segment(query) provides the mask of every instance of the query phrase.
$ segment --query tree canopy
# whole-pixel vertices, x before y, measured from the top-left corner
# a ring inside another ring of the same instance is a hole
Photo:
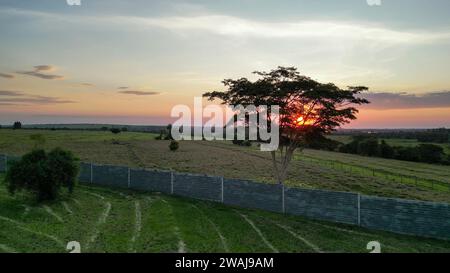
[[[295,150],[303,146],[315,137],[329,133],[338,127],[355,119],[358,109],[354,106],[369,103],[366,99],[357,96],[362,92],[369,89],[364,86],[352,86],[342,89],[332,83],[322,83],[300,74],[296,67],[280,67],[269,72],[253,72],[260,78],[253,82],[247,78],[231,79],[225,79],[223,83],[227,90],[223,91],[204,92],[203,96],[212,101],[218,99],[227,105],[254,105],[255,107],[277,105],[279,106],[280,155],[281,161],[279,162],[275,159],[276,153],[272,152],[276,171],[280,184],[284,180],[289,163]],[[266,115],[267,119],[267,124],[271,124],[270,115]],[[279,168],[276,163],[281,164]]]

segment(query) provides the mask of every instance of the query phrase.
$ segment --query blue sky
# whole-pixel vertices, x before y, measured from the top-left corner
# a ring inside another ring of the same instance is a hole
[[[324,82],[333,82],[343,87],[350,85],[366,85],[372,90],[375,103],[361,112],[360,119],[351,125],[357,127],[423,127],[450,126],[449,80],[450,56],[449,44],[450,40],[450,1],[382,0],[382,6],[369,6],[365,0],[329,1],[322,0],[296,1],[243,0],[239,1],[155,1],[81,0],[82,6],[68,6],[65,0],[0,0],[0,120],[4,124],[19,119],[29,122],[104,122],[147,123],[166,123],[171,107],[177,104],[192,104],[192,97],[221,87],[220,81],[225,78],[252,77],[251,72],[257,70],[269,70],[279,65],[298,67],[302,73]],[[385,104],[386,100],[398,102],[401,107],[396,107],[395,103]]]

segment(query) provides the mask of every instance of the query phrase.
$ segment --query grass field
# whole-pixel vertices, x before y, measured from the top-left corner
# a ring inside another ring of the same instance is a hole
[[[383,252],[450,252],[450,242],[367,230],[352,226],[314,221],[298,217],[260,211],[229,207],[215,203],[161,195],[98,187],[78,186],[73,196],[63,196],[58,202],[36,205],[25,195],[10,196],[6,191],[4,185],[0,185],[0,252],[68,252],[65,245],[70,241],[78,241],[81,245],[81,252],[156,252],[161,253],[180,252],[368,252],[366,246],[369,241],[380,241]]]
[[[0,152],[12,155],[20,155],[31,150],[33,146],[30,135],[38,133],[44,135],[47,140],[45,148],[61,147],[72,150],[82,161],[136,167],[168,169],[179,171],[223,176],[229,178],[250,179],[267,183],[274,183],[270,154],[259,151],[257,147],[239,147],[228,142],[186,141],[181,142],[180,149],[175,152],[170,152],[168,148],[168,141],[154,141],[154,135],[147,133],[136,133],[128,132],[115,135],[109,132],[83,131],[65,131],[9,130],[1,129],[0,134]],[[443,166],[384,159],[363,157],[345,154],[310,150],[306,150],[302,153],[298,153],[291,165],[287,185],[300,187],[357,192],[370,195],[445,202],[450,202],[450,194],[446,186],[450,183],[450,168]],[[419,176],[418,184],[408,179],[401,180],[400,176]],[[431,180],[436,181],[436,185],[433,189],[429,186]],[[384,175],[373,176],[373,169]],[[336,164],[329,164],[330,160]]]
[[[440,146],[444,148],[445,153],[450,154],[450,144],[435,143],[419,142],[418,140],[414,139],[389,138],[383,139],[383,138],[380,140],[385,140],[387,144],[392,145],[390,146],[408,147],[412,147],[417,146],[421,144],[432,144]],[[332,135],[327,137],[329,137],[329,138],[343,143],[346,144],[352,141],[352,136],[348,135]]]

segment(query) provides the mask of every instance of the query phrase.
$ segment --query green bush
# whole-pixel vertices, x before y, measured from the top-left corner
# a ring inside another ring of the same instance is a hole
[[[36,196],[37,201],[52,200],[57,198],[60,192],[61,187],[66,187],[71,194],[74,188],[79,169],[78,161],[71,152],[57,148],[48,153],[44,150],[35,150],[25,155],[19,160],[13,163],[7,171],[5,179],[8,189],[11,194],[22,191],[26,191]]]
[[[118,128],[113,128],[109,130],[114,134],[118,134],[122,131]]]
[[[16,121],[15,123],[14,121],[13,128],[14,130],[19,129],[23,128],[22,127],[22,123],[18,121]]]
[[[172,140],[169,145],[169,147],[171,151],[175,151],[179,149],[179,142],[174,140]]]

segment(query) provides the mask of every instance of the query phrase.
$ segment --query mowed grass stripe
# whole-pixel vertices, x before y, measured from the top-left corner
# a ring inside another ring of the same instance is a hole
[[[133,211],[134,205],[129,199],[120,195],[120,191],[115,192],[102,190],[99,188],[94,190],[94,192],[99,198],[103,197],[104,206],[104,210],[99,216],[96,224],[93,230],[93,234],[88,241],[89,245],[89,252],[105,252],[109,253],[124,252],[128,252],[129,241],[132,236],[134,219],[132,211]],[[100,194],[96,192],[102,192]]]
[[[139,201],[135,201],[135,221],[134,232],[130,241],[130,249],[129,247],[130,252],[135,252],[135,246],[136,240],[138,240],[140,236],[140,233],[142,229],[142,217],[141,206]]]
[[[34,230],[25,226],[24,224],[15,220],[2,216],[0,216],[0,242],[14,242],[14,248],[18,249],[22,252],[60,252],[64,246],[64,244],[62,240],[53,235],[47,234],[41,231]]]
[[[274,253],[278,253],[279,252],[269,241],[261,231],[260,229],[256,227],[252,220],[250,220],[248,216],[244,214],[237,212],[241,217],[245,219],[245,220],[255,231],[263,241]]]
[[[220,236],[222,235],[214,225],[209,217],[203,213],[203,209],[196,205],[202,201],[199,201],[181,198],[169,198],[168,201],[172,207],[178,226],[180,229],[181,236],[186,245],[189,252],[226,252],[228,249],[225,242],[225,247]]]
[[[173,231],[176,224],[170,207],[159,197],[150,195],[151,199],[147,198],[141,203],[142,215],[142,226],[146,228],[141,229],[141,235],[135,244],[137,252],[152,253],[174,253],[178,251],[178,239],[176,235]]]
[[[422,238],[414,236],[400,235],[388,232],[369,230],[355,226],[318,221],[296,216],[274,214],[262,211],[256,212],[262,217],[271,221],[278,222],[290,227],[291,230],[315,244],[325,252],[367,252],[366,247],[367,243],[371,241],[379,241],[382,245],[382,252],[406,252],[410,253],[423,252],[450,252],[450,241],[445,241],[432,239]],[[419,241],[421,243],[413,243]]]
[[[180,228],[178,224],[178,222],[174,213],[174,210],[172,204],[170,203],[165,199],[161,198],[161,201],[169,207],[170,215],[170,216],[172,219],[174,224],[172,229],[178,241],[178,248],[177,252],[180,253],[187,253],[186,244],[183,238],[183,234],[181,233]]]
[[[227,243],[230,251],[240,253],[249,253],[247,252],[259,253],[272,252],[272,249],[265,244],[256,231],[239,215],[232,208],[224,206],[223,205],[209,202],[198,202],[196,205],[201,208],[204,212],[220,229],[224,237],[227,238]]]
[[[230,252],[230,250],[229,250],[226,238],[225,238],[220,230],[216,224],[206,215],[205,214],[202,209],[200,209],[197,205],[193,204],[191,204],[192,206],[193,207],[197,209],[200,213],[208,222],[214,229],[219,237],[221,241],[223,249],[226,252]]]

